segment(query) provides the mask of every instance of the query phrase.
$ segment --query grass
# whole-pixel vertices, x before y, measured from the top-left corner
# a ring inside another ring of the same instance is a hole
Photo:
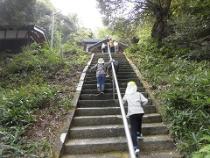
[[[17,55],[5,62],[6,58],[1,58],[0,65],[1,63],[0,76],[0,111],[1,115],[0,120],[0,136],[1,140],[0,145],[0,157],[52,157],[53,151],[53,142],[51,139],[56,136],[55,130],[51,132],[52,136],[50,136],[49,131],[44,131],[40,125],[44,124],[45,126],[57,129],[61,128],[56,123],[62,120],[71,108],[71,101],[73,97],[74,89],[76,83],[79,76],[77,72],[82,70],[84,65],[88,61],[88,56],[76,46],[71,46],[75,48],[75,52],[68,51],[68,56],[61,57],[55,50],[51,49],[47,46],[40,47],[39,45],[34,44],[23,49],[23,52]],[[55,124],[49,123],[56,117]],[[41,136],[37,136],[40,134],[41,132]]]
[[[181,150],[186,157],[193,157],[204,158],[209,155],[210,151],[209,145],[210,143],[210,105],[210,63],[207,61],[203,61],[199,62],[186,59],[186,54],[191,51],[186,49],[181,49],[165,46],[158,48],[155,42],[148,40],[143,40],[140,44],[134,45],[127,50],[127,54],[134,62],[137,65],[144,77],[149,83],[155,94],[156,98],[160,100],[162,105],[163,113],[165,119],[169,124],[171,134],[173,135],[177,143],[177,147]]]

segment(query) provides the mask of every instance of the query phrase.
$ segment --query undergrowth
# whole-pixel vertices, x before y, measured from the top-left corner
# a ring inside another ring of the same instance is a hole
[[[76,72],[82,69],[88,58],[86,54],[75,46],[75,53],[68,52],[68,57],[63,57],[56,53],[55,50],[51,49],[47,46],[40,47],[39,45],[34,44],[23,49],[23,52],[10,59],[7,63],[4,58],[1,59],[0,80],[0,115],[1,113],[0,122],[0,157],[50,157],[52,153],[52,145],[46,137],[35,141],[29,138],[26,134],[27,130],[37,121],[39,112],[47,108],[49,112],[56,113],[62,109],[64,111],[70,109],[72,96],[69,91],[65,91],[68,87],[75,86],[73,80],[77,79]],[[73,81],[66,88],[65,80]]]
[[[127,55],[133,60],[140,70],[146,80],[150,82],[151,88],[155,93],[156,97],[160,100],[162,107],[164,116],[169,125],[171,134],[173,135],[177,143],[177,147],[184,153],[185,157],[201,158],[205,158],[210,155],[210,61],[203,61],[199,62],[188,60],[185,55],[190,53],[190,49],[183,49],[166,46],[158,48],[154,41],[146,40],[138,44],[134,45],[127,49]]]

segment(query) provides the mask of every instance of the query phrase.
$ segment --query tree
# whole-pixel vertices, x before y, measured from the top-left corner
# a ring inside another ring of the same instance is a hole
[[[154,17],[155,21],[152,28],[151,35],[151,36],[161,42],[164,37],[168,36],[168,27],[167,23],[170,9],[171,3],[172,0],[96,0],[98,1],[98,5],[101,11],[101,13],[105,15],[104,23],[108,25],[108,24],[113,26],[115,24],[120,21],[117,19],[124,19],[124,24],[126,21],[126,23],[131,25],[140,23],[145,16],[150,16]]]
[[[36,0],[0,0],[0,21],[1,25],[12,25],[17,26],[29,24],[33,24],[35,19],[34,20],[34,15]]]

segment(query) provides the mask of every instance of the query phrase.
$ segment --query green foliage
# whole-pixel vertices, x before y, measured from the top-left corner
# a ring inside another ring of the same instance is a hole
[[[88,57],[87,53],[81,48],[74,43],[73,43],[70,41],[69,41],[63,45],[64,57],[71,63],[71,67],[79,66],[84,64],[87,61]]]
[[[36,0],[20,0],[22,1],[16,0],[1,0],[0,3],[0,12],[1,16],[0,17],[0,21],[1,25],[11,25],[16,26],[29,24],[33,24],[34,22],[34,16],[35,6]]]
[[[34,119],[33,114],[34,110],[44,108],[45,106],[49,104],[50,100],[54,99],[55,90],[53,90],[50,86],[46,85],[26,85],[28,86],[18,88],[16,89],[7,89],[2,92],[1,93],[0,97],[1,99],[0,104],[2,116],[0,119],[0,123],[5,125],[4,126],[4,127],[17,126],[22,126],[27,125],[32,122],[34,121]]]
[[[0,156],[3,157],[38,157],[42,158],[46,157],[50,157],[52,151],[51,147],[49,143],[45,138],[38,140],[34,141],[32,140],[28,140],[23,137],[22,136],[25,130],[26,129],[19,127],[13,126],[9,128],[0,128],[1,141],[3,141],[0,144]],[[45,151],[49,151],[45,153],[42,152]]]
[[[202,146],[199,151],[195,152],[192,157],[195,158],[208,158],[210,154],[210,136],[208,135],[204,135],[199,141],[200,144],[202,144]],[[203,144],[207,144],[208,145],[203,145]]]
[[[50,49],[47,45],[42,47],[38,45],[34,44],[23,49],[23,52],[17,55],[9,61],[7,63],[1,62],[0,77],[0,134],[1,139],[0,146],[0,157],[48,157],[52,156],[51,150],[51,145],[47,139],[39,140],[34,142],[25,137],[25,133],[29,127],[33,125],[37,121],[37,117],[36,113],[47,108],[51,108],[51,111],[55,113],[67,110],[71,108],[72,95],[71,97],[69,94],[65,97],[61,77],[68,80],[67,76],[69,76],[77,71],[82,69],[82,65],[86,62],[88,58],[87,54],[74,46],[75,53],[68,53],[72,55],[62,58],[54,49]],[[60,92],[62,93],[62,97],[59,96]],[[75,80],[75,77],[70,79]],[[58,76],[58,79],[55,77]]]
[[[39,46],[34,44],[32,47],[28,47],[24,48],[23,53],[13,58],[13,61],[8,64],[4,70],[4,73],[11,74],[12,72],[12,74],[24,72],[39,71],[45,70],[49,71],[49,70],[53,71],[53,70],[57,69],[63,64],[61,59],[52,49],[51,51],[47,45],[46,46],[42,48]],[[52,65],[54,66],[52,70]]]
[[[17,85],[24,85],[29,83],[34,84],[34,83],[38,84],[41,83],[51,76],[55,74],[58,70],[64,67],[64,62],[61,58],[55,51],[50,49],[46,44],[46,46],[41,48],[41,47],[35,44],[34,45],[24,48],[23,53],[20,54],[14,57],[9,63],[5,65],[1,72],[0,77],[0,82],[1,80],[0,86],[13,88],[12,87]]]
[[[188,156],[197,150],[201,154],[203,150],[199,150],[202,147],[204,147],[205,151],[208,149],[210,141],[204,141],[204,136],[210,134],[210,128],[209,123],[210,117],[209,113],[210,88],[210,63],[205,61],[206,62],[197,62],[186,60],[183,56],[191,51],[188,49],[182,49],[173,47],[169,45],[158,48],[155,42],[148,40],[142,40],[140,44],[128,48],[127,53],[129,57],[133,59],[133,60],[139,68],[143,75],[150,83],[156,95],[164,106],[164,111],[165,119],[169,122],[171,131],[177,141],[178,146],[180,150],[184,152]]]

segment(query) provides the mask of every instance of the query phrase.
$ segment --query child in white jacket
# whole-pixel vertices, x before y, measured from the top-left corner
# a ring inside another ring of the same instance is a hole
[[[137,86],[135,82],[133,81],[129,81],[131,82],[128,82],[124,97],[123,98],[123,102],[124,104],[127,100],[128,106],[128,111],[127,116],[129,117],[131,126],[131,135],[134,147],[136,154],[140,151],[139,150],[137,142],[137,133],[139,132],[140,136],[141,135],[142,117],[143,119],[144,111],[142,105],[146,105],[148,103],[148,99],[143,96],[140,92],[137,92]]]

